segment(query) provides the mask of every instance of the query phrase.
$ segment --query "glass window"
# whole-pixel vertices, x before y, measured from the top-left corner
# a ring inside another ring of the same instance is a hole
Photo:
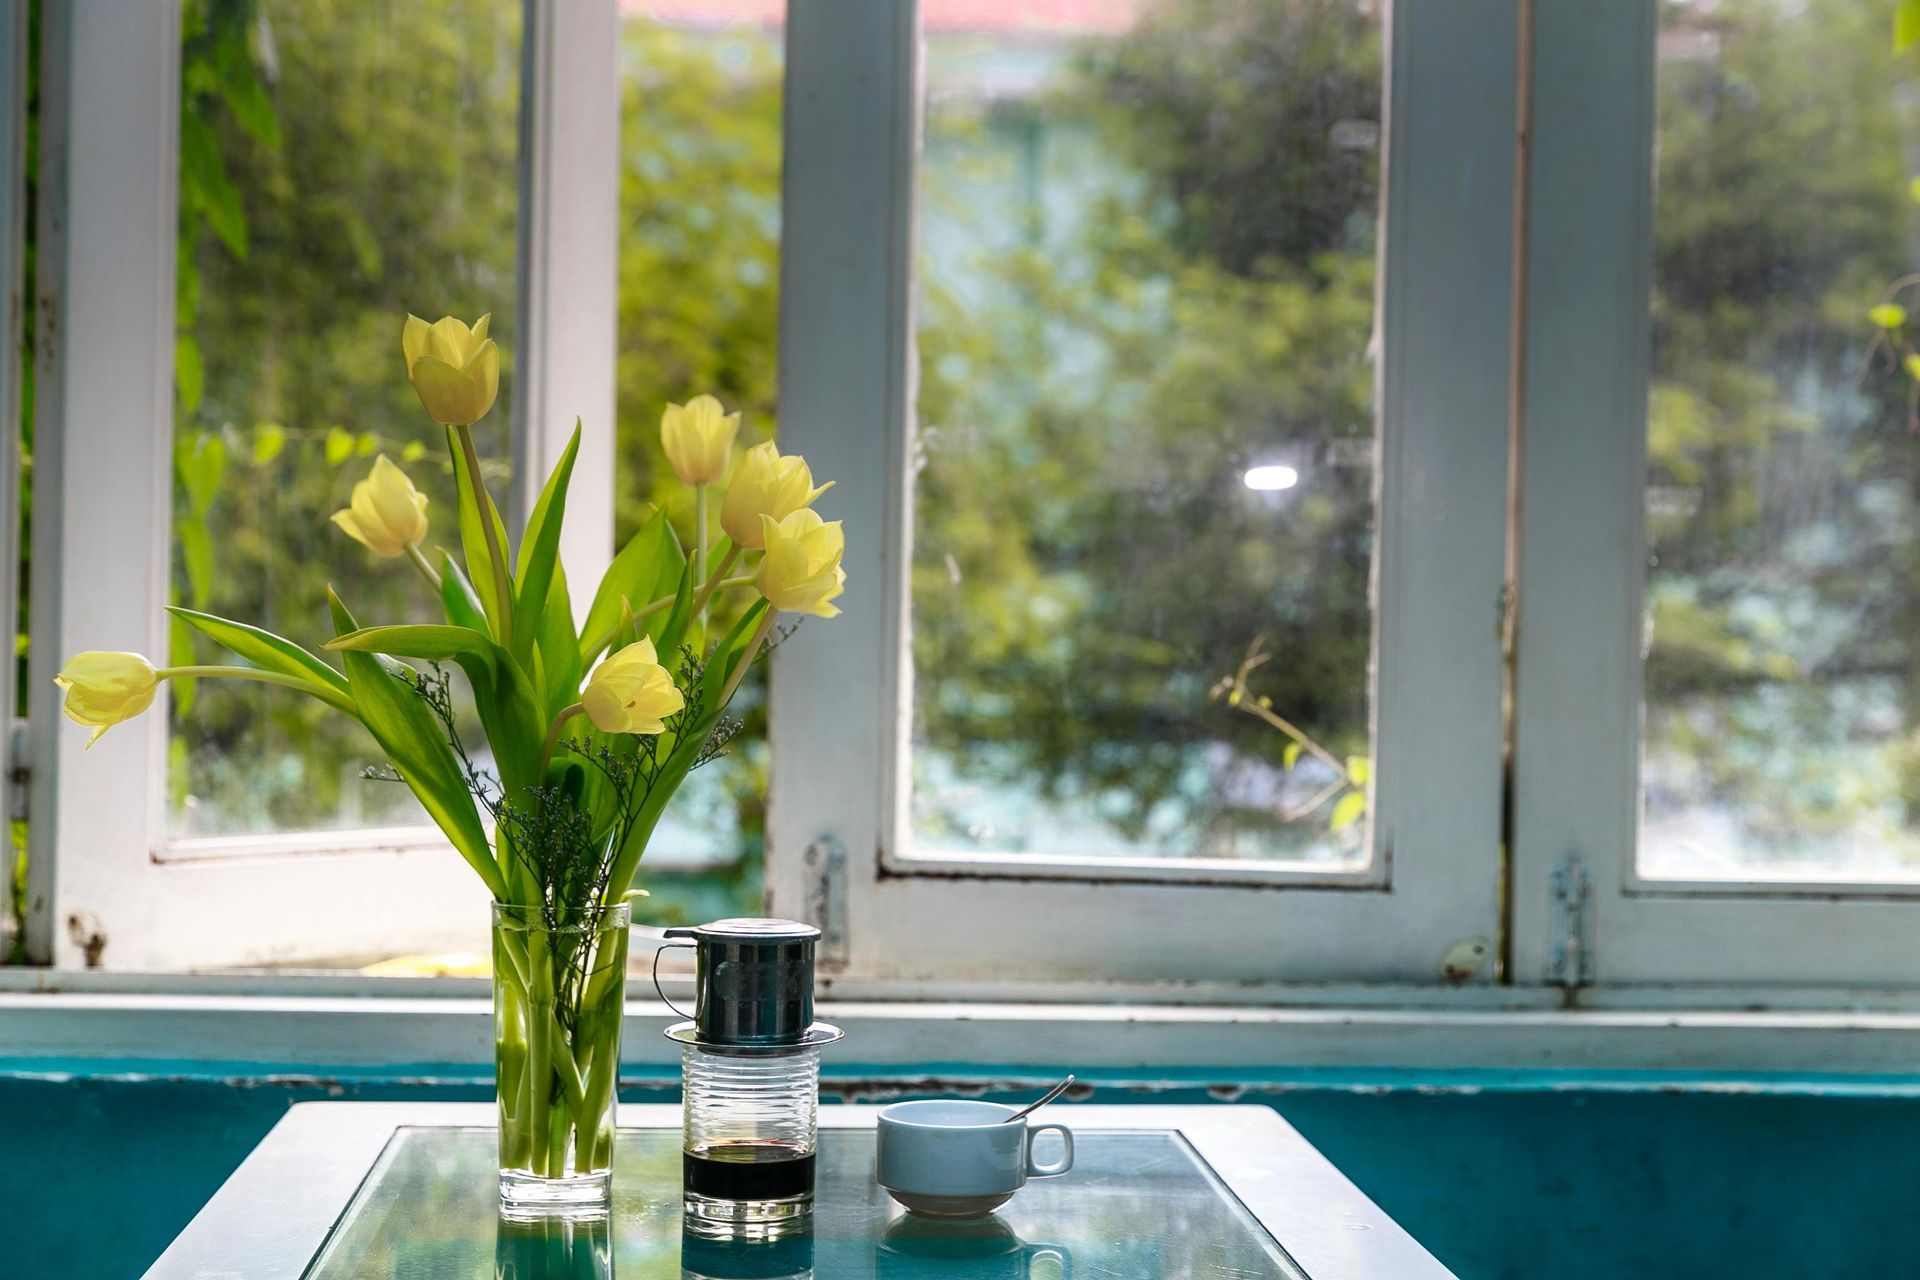
[[[1098,5],[1066,0],[1015,7],[924,0],[925,120],[918,217],[919,392],[913,565],[913,828],[917,852],[1284,860],[1365,866],[1375,445],[1371,366],[1382,78],[1378,6],[1354,0],[1282,0],[1253,6],[1189,0]]]
[[[655,506],[664,502],[688,547],[694,531],[692,494],[676,482],[660,451],[658,426],[664,404],[709,392],[743,415],[740,448],[772,438],[775,428],[781,183],[784,2],[778,0],[624,0],[620,55],[622,108],[616,536],[624,544]],[[647,923],[666,924],[760,910],[767,765],[764,664],[756,665],[732,706],[745,725],[722,759],[692,774],[667,811],[646,856],[648,868],[682,873],[648,880]],[[720,605],[720,617],[749,603],[740,592]]]
[[[510,361],[514,343],[520,6],[487,0],[440,0],[396,6],[368,0],[188,0],[183,12],[171,595],[176,603],[254,622],[315,648],[330,637],[323,592],[330,582],[361,619],[437,621],[438,605],[406,559],[376,559],[327,521],[381,453],[398,462],[429,497],[430,545],[458,545],[447,447],[403,378],[398,335],[404,313],[493,314],[492,330]],[[381,760],[373,742],[319,703],[236,681],[172,682],[169,830],[176,837],[420,824],[425,819],[404,787],[362,780],[361,768]],[[499,404],[476,431],[498,495],[504,495],[513,378],[507,369]],[[168,644],[171,664],[230,660],[177,623]]]
[[[1920,149],[1920,79],[1889,51],[1885,15],[1843,0],[1666,0],[1659,29],[1651,385],[1648,424],[1646,648],[1641,872],[1652,876],[1877,878],[1913,874],[1920,851],[1920,445],[1912,415],[1917,379],[1901,367],[1916,332],[1909,323],[1877,332],[1868,309],[1888,297],[1920,312],[1911,284],[1888,291],[1914,265],[1920,189],[1911,183]]]

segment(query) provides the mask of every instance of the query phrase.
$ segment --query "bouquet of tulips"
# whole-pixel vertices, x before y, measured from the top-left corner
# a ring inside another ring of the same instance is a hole
[[[689,555],[659,510],[615,556],[579,623],[558,550],[579,426],[543,490],[515,547],[483,482],[471,429],[494,405],[500,358],[485,316],[471,326],[449,316],[431,324],[409,315],[400,340],[408,376],[428,414],[445,428],[456,475],[460,553],[424,554],[427,498],[383,455],[332,521],[377,556],[409,559],[443,609],[444,624],[365,626],[328,590],[336,667],[291,641],[247,624],[175,607],[170,612],[250,665],[156,667],[136,653],[82,652],[59,675],[68,717],[99,734],[147,709],[166,678],[235,678],[283,686],[322,700],[361,724],[495,899],[494,956],[503,1182],[512,1171],[532,1180],[602,1177],[609,1166],[628,907],[634,873],[667,802],[691,770],[718,754],[732,730],[725,709],[782,613],[835,617],[844,582],[842,528],[810,509],[820,495],[805,461],[762,443],[731,465],[739,420],[710,395],[665,408],[661,443],[678,479],[695,490],[696,541]],[[491,753],[491,772],[475,766],[459,737],[443,663],[463,672]],[[757,597],[722,635],[707,635],[708,606],[717,593],[751,588]],[[723,536],[710,545],[709,493],[733,471],[717,513]]]

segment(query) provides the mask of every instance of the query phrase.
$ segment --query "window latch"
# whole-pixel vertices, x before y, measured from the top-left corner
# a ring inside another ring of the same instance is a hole
[[[809,881],[806,898],[807,921],[820,929],[822,934],[816,962],[826,967],[844,967],[848,957],[846,872],[847,854],[842,842],[830,835],[823,835],[807,845],[803,859]]]
[[[1578,854],[1567,854],[1556,867],[1550,881],[1552,900],[1547,982],[1570,991],[1592,985],[1591,917],[1591,887],[1588,875]]]

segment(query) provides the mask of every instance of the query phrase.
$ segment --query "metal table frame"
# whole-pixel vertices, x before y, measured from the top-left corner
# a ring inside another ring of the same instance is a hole
[[[495,1107],[485,1103],[312,1102],[292,1106],[146,1274],[146,1280],[298,1280],[397,1128],[408,1126],[492,1127]],[[1052,1105],[1035,1115],[1080,1130],[1177,1130],[1313,1280],[1453,1280],[1452,1274],[1397,1225],[1276,1113],[1263,1106]],[[677,1105],[621,1105],[618,1123],[624,1128],[679,1129]],[[871,1129],[880,1107],[831,1104],[819,1110],[822,1129]]]

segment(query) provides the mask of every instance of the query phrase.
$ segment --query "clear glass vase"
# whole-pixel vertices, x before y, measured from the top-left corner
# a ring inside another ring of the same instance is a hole
[[[629,910],[627,904],[587,910],[561,919],[547,908],[495,904],[493,908],[493,966],[501,1203],[503,1212],[536,1215],[603,1212],[610,1203],[616,1089],[628,946]]]
[[[614,1280],[611,1221],[608,1215],[595,1215],[584,1218],[561,1216],[520,1217],[503,1212],[497,1224],[493,1280]]]

